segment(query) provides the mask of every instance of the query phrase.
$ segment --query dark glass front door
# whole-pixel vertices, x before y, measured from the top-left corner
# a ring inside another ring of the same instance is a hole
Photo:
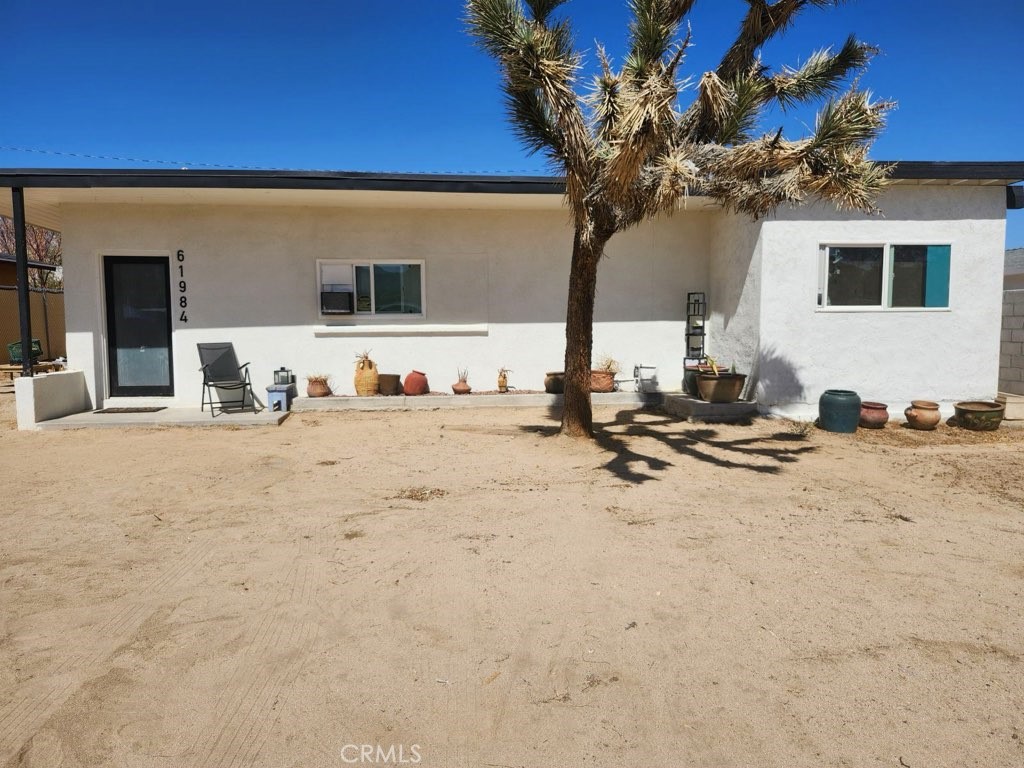
[[[104,260],[106,301],[108,357],[111,396],[173,396],[169,268],[169,260],[165,258],[107,256]]]

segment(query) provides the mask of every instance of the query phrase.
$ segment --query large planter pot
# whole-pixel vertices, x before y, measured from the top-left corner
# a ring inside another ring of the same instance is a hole
[[[613,372],[605,370],[591,370],[590,385],[590,391],[594,393],[609,393],[614,391],[615,384]]]
[[[865,401],[861,403],[859,426],[864,428],[875,429],[883,429],[890,418],[887,409],[887,404],[869,401]]]
[[[685,366],[684,371],[683,387],[684,393],[694,397],[699,397],[698,380],[699,373],[713,373],[714,371],[710,365],[701,364],[695,365]]]
[[[545,392],[552,394],[564,394],[565,372],[546,372],[544,382]]]
[[[428,394],[430,390],[426,375],[422,372],[414,370],[406,376],[403,386],[404,393],[408,396],[418,396]]]
[[[358,396],[376,396],[379,392],[379,375],[374,361],[365,355],[360,357],[356,365],[354,380],[354,388]]]
[[[998,429],[1005,413],[1005,404],[991,401],[964,401],[954,404],[957,423],[963,428],[976,431],[993,431]]]
[[[938,403],[932,401],[918,400],[913,400],[910,406],[904,412],[908,425],[914,429],[927,431],[935,429],[941,419]]]
[[[471,386],[467,382],[463,381],[459,381],[452,385],[452,390],[455,395],[465,395],[470,394],[471,390]]]
[[[402,390],[400,376],[396,374],[379,374],[379,394],[387,396],[393,396],[401,394]]]
[[[739,400],[746,378],[746,374],[726,373],[715,374],[711,373],[699,373],[697,379],[698,392],[700,397],[707,402],[720,403],[730,403]]]
[[[860,420],[861,410],[861,399],[856,392],[848,390],[831,389],[826,391],[819,397],[819,415],[818,424],[820,428],[826,431],[840,433],[852,433],[856,431]]]

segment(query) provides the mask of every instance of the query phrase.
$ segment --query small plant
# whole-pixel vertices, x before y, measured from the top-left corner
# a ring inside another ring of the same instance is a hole
[[[306,379],[308,384],[320,384],[330,386],[330,375],[317,373],[308,375],[307,374]]]
[[[463,383],[467,383],[469,373],[468,369],[461,368],[457,368],[458,381]]]
[[[610,356],[604,355],[597,359],[594,370],[605,371],[613,375],[617,375],[621,370],[621,366],[619,362]]]
[[[356,354],[357,369],[363,370],[369,363],[372,367],[372,360],[370,357],[370,350],[365,350],[361,353]]]

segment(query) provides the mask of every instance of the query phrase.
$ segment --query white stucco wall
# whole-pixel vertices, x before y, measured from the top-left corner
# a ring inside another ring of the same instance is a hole
[[[927,399],[947,403],[962,399],[994,397],[997,389],[1005,217],[1005,191],[1002,187],[946,186],[895,186],[880,199],[881,216],[837,212],[824,204],[783,210],[761,224],[762,295],[760,333],[761,407],[796,415],[813,415],[820,394],[827,388],[854,389],[866,400],[887,402],[894,417],[911,399]],[[879,242],[951,244],[950,309],[922,311],[859,311],[824,310],[817,307],[819,245]]]
[[[233,341],[240,361],[250,361],[254,387],[262,400],[275,367],[290,367],[300,380],[313,371],[332,374],[337,392],[352,394],[353,357],[368,348],[383,372],[405,374],[414,368],[427,372],[433,389],[448,390],[459,366],[470,368],[470,383],[478,390],[495,389],[497,368],[511,367],[510,384],[521,389],[541,389],[544,372],[563,368],[565,307],[572,236],[566,211],[356,209],[341,207],[285,207],[175,206],[76,204],[62,208],[69,362],[86,373],[92,400],[101,406],[107,398],[106,346],[102,278],[103,255],[168,255],[185,250],[189,323],[173,325],[175,405],[199,404],[201,380],[195,343],[205,341]],[[685,212],[613,237],[599,271],[594,352],[618,358],[627,378],[635,364],[657,365],[664,389],[678,390],[682,374],[686,291],[706,290],[711,213]],[[316,259],[376,258],[425,260],[427,318],[400,323],[328,324],[317,317]]]

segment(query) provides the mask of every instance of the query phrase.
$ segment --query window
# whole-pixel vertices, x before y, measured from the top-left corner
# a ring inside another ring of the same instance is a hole
[[[318,265],[319,312],[325,316],[350,315],[372,317],[424,317],[424,263],[383,260],[371,261],[351,261],[319,260]]]
[[[819,306],[891,309],[924,308],[945,308],[949,306],[949,284],[951,245],[921,245],[883,244],[878,245],[822,246],[823,270],[818,302]]]

